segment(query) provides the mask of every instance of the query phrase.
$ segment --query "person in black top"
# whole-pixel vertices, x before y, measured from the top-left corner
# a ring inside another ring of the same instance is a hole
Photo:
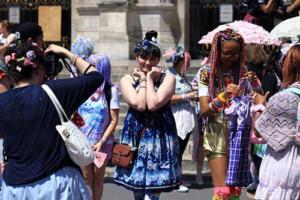
[[[267,63],[265,68],[263,72],[262,84],[262,88],[264,93],[269,92],[269,94],[267,98],[267,100],[276,93],[280,90],[281,86],[282,75],[282,71],[281,67],[279,63],[279,59],[278,50],[276,49],[272,51],[270,55]]]
[[[279,91],[281,83],[282,75],[281,69],[278,63],[278,57],[276,48],[269,54],[264,50],[263,46],[259,45],[248,45],[246,49],[247,49],[247,66],[248,70],[255,72],[262,85],[261,87],[261,91],[256,91],[264,94],[269,91],[267,98],[268,99],[272,96]],[[247,192],[251,194],[255,194],[259,181],[258,176],[259,178],[259,171],[262,160],[261,155],[257,155],[255,151],[255,145],[265,145],[263,144],[252,144],[250,149],[251,163],[251,173],[253,178],[253,182],[247,187]],[[260,149],[264,149],[264,147],[260,147]]]
[[[85,61],[64,48],[56,45],[51,45],[44,51],[36,44],[18,45],[5,56],[5,62],[9,67],[9,75],[15,88],[0,94],[0,132],[4,139],[4,158],[6,163],[3,175],[2,195],[0,199],[51,199],[70,200],[89,199],[91,198],[78,167],[70,158],[67,152],[66,147],[61,137],[54,127],[60,123],[56,109],[48,96],[40,85],[45,81],[44,54],[54,53],[68,58],[78,69],[83,75],[77,78],[60,80],[51,80],[46,83],[55,94],[68,116],[68,117],[103,83],[103,76],[99,73]]]
[[[292,4],[288,6],[287,6],[285,10],[287,14],[291,17],[294,17],[299,15],[300,9],[300,0],[294,0]]]

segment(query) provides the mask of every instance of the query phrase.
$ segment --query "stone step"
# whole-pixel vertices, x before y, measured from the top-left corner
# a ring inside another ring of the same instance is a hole
[[[125,75],[123,74],[112,74],[111,77],[111,81],[114,83],[118,83],[119,85],[120,79]]]
[[[119,113],[119,122],[121,122],[122,125],[123,123],[123,122],[126,116],[126,115],[125,111],[124,113]],[[121,123],[117,123],[119,124]]]
[[[128,104],[123,101],[121,101],[120,104],[120,109],[119,113],[127,113],[129,106],[128,108]]]

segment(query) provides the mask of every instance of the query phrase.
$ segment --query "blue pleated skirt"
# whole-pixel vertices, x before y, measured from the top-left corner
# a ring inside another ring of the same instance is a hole
[[[64,167],[51,175],[45,178],[35,182],[28,184],[16,186],[12,186],[6,185],[5,181],[2,182],[1,200],[91,200],[91,197],[84,180],[82,176],[78,170],[72,167]]]

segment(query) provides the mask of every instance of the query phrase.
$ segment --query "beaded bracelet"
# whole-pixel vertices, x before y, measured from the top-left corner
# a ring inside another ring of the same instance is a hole
[[[221,93],[217,96],[220,101],[225,104],[227,104],[228,100],[228,98],[223,91],[222,93]]]
[[[216,98],[211,101],[211,106],[213,111],[222,112],[224,106],[223,103],[220,102],[218,98]]]

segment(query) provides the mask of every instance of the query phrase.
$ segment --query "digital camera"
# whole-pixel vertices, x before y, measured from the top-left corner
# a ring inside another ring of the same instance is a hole
[[[49,53],[45,59],[44,67],[46,71],[46,76],[48,79],[52,79],[58,75],[62,70],[63,69],[63,65],[60,61],[60,59],[64,59],[64,58],[58,55],[51,53],[50,54]]]

